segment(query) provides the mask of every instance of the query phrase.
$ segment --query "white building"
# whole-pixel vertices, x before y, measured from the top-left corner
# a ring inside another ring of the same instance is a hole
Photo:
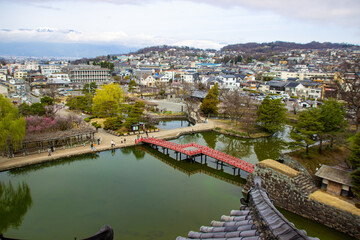
[[[67,73],[63,72],[56,72],[58,73],[54,73],[48,76],[48,81],[60,80],[70,82],[70,79]]]
[[[219,78],[221,82],[219,87],[222,88],[226,89],[230,89],[232,90],[239,87],[239,84],[237,84],[237,78],[233,75],[221,75],[217,78]]]
[[[59,72],[62,70],[62,65],[56,64],[41,64],[40,67],[41,74],[47,77],[54,73]]]
[[[71,82],[74,83],[83,84],[88,83],[95,82],[98,84],[102,84],[108,81],[110,77],[109,73],[109,69],[101,68],[100,66],[86,65],[77,65],[75,66],[69,66],[64,68],[65,72],[67,72]]]
[[[156,79],[155,81],[155,79],[152,75],[148,74],[147,75],[143,75],[140,79],[139,81],[139,85],[144,86],[150,87],[155,86]]]

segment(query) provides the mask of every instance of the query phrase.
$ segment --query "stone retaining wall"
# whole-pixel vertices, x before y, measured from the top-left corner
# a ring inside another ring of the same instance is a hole
[[[345,233],[358,239],[360,239],[360,217],[350,213],[322,203],[313,200],[309,200],[308,195],[304,193],[300,186],[302,186],[303,182],[299,182],[299,178],[291,178],[272,169],[260,165],[256,165],[253,174],[249,174],[246,185],[244,189],[246,191],[254,186],[254,176],[259,176],[262,180],[262,186],[267,192],[270,198],[274,200],[275,205],[302,216],[320,223],[329,227]]]

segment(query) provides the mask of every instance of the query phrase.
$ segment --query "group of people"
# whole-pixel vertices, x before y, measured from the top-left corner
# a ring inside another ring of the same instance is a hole
[[[126,138],[124,137],[125,138],[120,138],[120,143],[123,144],[123,143],[126,144]],[[115,143],[112,139],[111,142],[111,148],[115,147]]]

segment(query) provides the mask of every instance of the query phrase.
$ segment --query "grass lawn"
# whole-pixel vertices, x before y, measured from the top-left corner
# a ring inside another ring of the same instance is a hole
[[[308,170],[310,174],[314,176],[315,172],[316,172],[316,168],[319,168],[321,164],[324,164],[332,166],[339,164],[344,163],[346,159],[350,153],[349,149],[343,146],[339,147],[340,146],[335,146],[331,149],[324,144],[322,154],[318,154],[318,146],[315,146],[309,149],[309,153],[310,154],[306,155],[305,150],[300,150],[287,154],[295,159],[300,163]]]
[[[212,119],[216,124],[217,127],[221,129],[219,130],[225,133],[232,133],[241,136],[245,137],[249,137],[248,134],[248,126],[244,126],[240,124],[235,125],[235,123],[232,123],[231,120],[223,119]],[[270,134],[264,131],[259,127],[257,126],[252,126],[254,127],[250,127],[250,138],[255,138],[266,137],[270,136]]]

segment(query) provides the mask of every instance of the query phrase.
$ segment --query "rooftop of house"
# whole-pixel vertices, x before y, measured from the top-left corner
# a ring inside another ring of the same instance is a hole
[[[198,90],[199,91],[194,91],[191,96],[192,97],[198,98],[200,99],[204,99],[206,97],[207,93],[206,91],[202,91]]]
[[[286,84],[286,82],[282,81],[277,81],[274,80],[267,82],[267,86],[268,85],[272,87],[284,87]]]
[[[298,82],[291,81],[289,82],[284,86],[287,88],[295,88],[301,84]]]
[[[338,168],[326,165],[322,165],[319,170],[315,173],[315,176],[332,181],[338,183],[349,186],[352,186],[351,182],[350,171],[343,170]]]

